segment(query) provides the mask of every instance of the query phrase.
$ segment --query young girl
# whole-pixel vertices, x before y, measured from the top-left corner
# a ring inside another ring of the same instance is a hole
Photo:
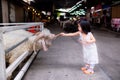
[[[80,21],[82,22],[78,23],[78,32],[72,33],[60,33],[61,36],[75,36],[79,35],[80,37],[79,36],[79,41],[83,46],[83,50],[84,62],[86,63],[84,67],[81,68],[82,71],[86,74],[93,74],[94,72],[95,63],[96,64],[98,64],[98,57],[97,48],[95,43],[96,41],[92,33],[91,32],[90,26],[89,22],[85,21]]]

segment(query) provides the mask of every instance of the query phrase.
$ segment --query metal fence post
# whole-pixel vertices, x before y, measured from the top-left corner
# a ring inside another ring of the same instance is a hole
[[[44,28],[44,24],[42,22],[40,25],[40,30],[41,32]]]
[[[0,28],[0,73],[1,71],[0,76],[0,80],[7,80],[6,77],[6,70],[5,57],[5,53],[3,45],[3,37],[2,33],[3,35],[2,28]]]

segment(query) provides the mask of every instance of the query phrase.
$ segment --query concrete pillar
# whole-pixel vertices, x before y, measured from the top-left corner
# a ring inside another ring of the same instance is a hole
[[[6,0],[1,0],[2,12],[2,22],[4,23],[8,23],[9,22],[8,13],[8,1]]]
[[[16,5],[15,8],[15,22],[24,22],[24,11],[23,7],[19,6]]]
[[[0,1],[0,23],[2,23],[2,7],[1,0]]]

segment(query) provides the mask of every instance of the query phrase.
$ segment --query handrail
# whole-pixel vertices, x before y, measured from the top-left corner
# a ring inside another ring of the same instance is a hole
[[[25,39],[14,45],[6,50],[5,49],[5,53],[9,53],[10,51],[14,49],[18,46],[24,42],[28,40],[28,38],[25,38]]]
[[[30,53],[27,51],[25,52],[21,55],[21,56],[17,58],[17,60],[12,63],[6,70],[6,74],[8,78],[12,73],[18,66],[28,55]]]
[[[28,28],[33,26],[37,26],[42,25],[44,24],[40,24],[36,23],[38,24],[30,24],[26,25],[25,23],[25,25],[15,26],[9,26],[11,27],[8,26],[0,27],[1,28],[3,29],[3,33],[15,30]],[[41,27],[42,29],[42,26]]]
[[[38,53],[37,51],[36,55],[34,52],[32,55],[23,67],[14,79],[15,80],[21,80],[24,75],[32,62],[35,57]]]
[[[31,24],[43,24],[43,22],[29,22],[25,23],[0,23],[0,27],[2,25],[18,25]]]

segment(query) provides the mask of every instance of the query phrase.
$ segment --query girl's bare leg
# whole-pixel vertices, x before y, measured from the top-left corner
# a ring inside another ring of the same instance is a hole
[[[85,66],[80,69],[83,71],[87,70],[90,66],[91,65],[87,64]]]
[[[86,74],[93,74],[94,72],[94,70],[95,64],[90,64],[89,68],[83,72]]]

